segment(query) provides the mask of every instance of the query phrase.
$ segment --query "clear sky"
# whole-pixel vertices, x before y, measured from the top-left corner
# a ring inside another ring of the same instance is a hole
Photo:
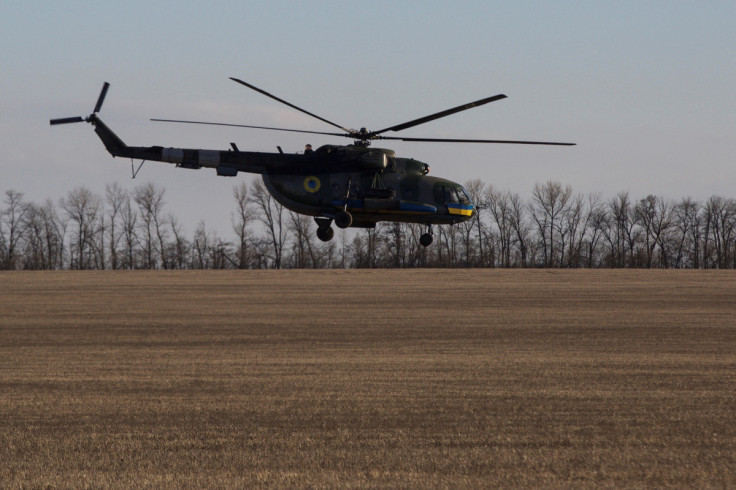
[[[702,199],[714,194],[736,197],[736,1],[716,1],[405,1],[115,1],[108,2],[3,0],[0,9],[0,192],[13,189],[24,193],[29,200],[57,199],[78,185],[102,194],[106,183],[118,182],[128,189],[149,180],[166,188],[167,208],[181,219],[190,233],[201,219],[226,236],[234,203],[231,189],[240,179],[217,177],[211,168],[192,172],[161,163],[146,163],[136,180],[130,180],[130,161],[110,158],[88,124],[49,127],[48,119],[90,114],[104,80],[112,84],[100,117],[129,144],[221,149],[236,141],[241,150],[297,152],[306,144],[349,143],[346,139],[251,130],[165,124],[148,121],[151,117],[191,119],[328,131],[332,128],[228,80],[230,76],[241,78],[323,117],[352,128],[379,129],[497,93],[505,93],[510,98],[400,132],[400,136],[526,139],[577,142],[577,147],[539,147],[393,142],[377,143],[431,164],[433,173],[462,183],[475,177],[528,198],[535,182],[560,181],[580,193],[598,192],[605,200],[626,189],[637,199],[651,193],[674,199],[689,196]]]

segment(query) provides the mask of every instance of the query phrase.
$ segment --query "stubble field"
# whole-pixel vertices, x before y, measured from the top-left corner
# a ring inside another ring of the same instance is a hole
[[[300,487],[655,486],[736,487],[736,277],[733,272],[699,271],[380,270],[376,271],[74,272],[0,273],[0,487],[280,486]]]

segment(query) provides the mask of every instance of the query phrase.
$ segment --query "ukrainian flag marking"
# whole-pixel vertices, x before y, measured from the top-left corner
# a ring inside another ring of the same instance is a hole
[[[449,214],[453,215],[468,216],[472,216],[474,208],[474,205],[468,205],[452,203],[447,204]]]

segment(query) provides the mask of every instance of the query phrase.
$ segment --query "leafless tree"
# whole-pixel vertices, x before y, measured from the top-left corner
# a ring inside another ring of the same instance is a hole
[[[510,193],[506,191],[499,191],[489,185],[487,188],[483,201],[484,206],[489,211],[497,231],[496,235],[498,246],[499,266],[507,268],[512,266],[512,245],[515,239],[515,232],[513,224],[511,197]]]
[[[264,225],[269,236],[270,247],[270,252],[264,250],[271,260],[273,268],[278,269],[282,267],[282,258],[284,245],[286,241],[286,227],[283,221],[284,210],[282,205],[276,201],[267,190],[261,180],[254,180],[251,189],[251,200],[255,205],[258,212],[255,217]]]
[[[519,194],[515,193],[509,195],[509,200],[511,213],[510,216],[510,223],[515,235],[519,258],[519,265],[526,268],[530,262],[530,258],[533,258],[533,253],[530,253],[531,233],[531,228],[528,222],[526,211],[527,207]]]
[[[220,238],[213,229],[210,233],[211,237],[210,240],[211,245],[209,249],[209,256],[210,269],[224,269],[229,267],[233,262],[230,256],[230,243]]]
[[[75,238],[70,245],[72,249],[72,258],[70,266],[73,269],[88,269],[93,268],[94,257],[92,255],[96,249],[94,241],[99,225],[98,221],[102,212],[101,198],[85,187],[78,187],[69,192],[65,197],[60,200],[60,205],[75,228]]]
[[[165,189],[158,187],[152,183],[147,183],[135,188],[133,198],[138,206],[141,218],[141,233],[143,240],[143,249],[145,256],[145,267],[149,269],[155,268],[159,265],[166,270],[168,266],[165,254],[165,244],[168,233],[164,226],[166,222],[163,218],[164,200]]]
[[[608,202],[608,214],[609,220],[604,231],[604,235],[610,246],[611,265],[614,267],[635,267],[635,253],[637,244],[639,239],[639,235],[633,209],[628,192],[620,192],[618,195]]]
[[[571,200],[569,205],[562,215],[560,237],[566,237],[560,240],[566,246],[566,253],[562,255],[563,262],[559,263],[561,267],[575,268],[587,265],[588,261],[585,256],[589,250],[591,254],[595,247],[585,247],[592,240],[594,245],[600,237],[595,235],[600,232],[600,228],[590,226],[591,222],[599,217],[595,215],[600,211],[595,208],[600,206],[600,201],[598,195],[590,195],[586,198],[582,195],[574,195]]]
[[[317,244],[314,239],[315,235],[313,230],[314,222],[311,217],[289,211],[287,223],[289,232],[291,236],[291,247],[292,251],[290,261],[290,266],[298,268],[320,268],[324,267],[329,257],[324,253],[330,244]]]
[[[132,198],[126,193],[121,209],[121,220],[124,248],[124,260],[121,268],[134,269],[138,268],[136,257],[138,253],[139,242],[137,233],[138,225],[138,215],[132,204]]]
[[[586,239],[585,243],[586,249],[586,266],[591,269],[595,265],[600,265],[602,261],[599,255],[599,246],[605,231],[608,218],[606,208],[601,202],[599,196],[591,194],[588,201],[588,218],[586,222]]]
[[[41,206],[29,202],[24,221],[25,240],[27,249],[24,255],[24,268],[31,269],[41,269],[54,270],[63,268],[64,262],[64,240],[66,232],[66,223],[60,219],[55,204],[48,198]]]
[[[479,248],[482,243],[482,227],[477,215],[476,218],[465,221],[458,225],[462,231],[462,235],[461,239],[463,248],[464,262],[464,267],[469,267],[481,265],[480,252]],[[464,183],[464,187],[470,197],[471,201],[477,205],[482,202],[485,192],[485,184],[479,179],[472,179]]]
[[[170,245],[171,251],[171,264],[174,269],[183,269],[189,267],[188,257],[190,252],[190,246],[184,235],[182,228],[177,218],[171,213],[169,216],[168,220],[173,237],[173,241]]]
[[[460,255],[461,232],[459,228],[455,226],[439,226],[436,235],[436,247],[437,258],[436,265],[442,267],[456,267],[460,266],[459,253]]]
[[[0,259],[3,269],[11,270],[16,268],[20,259],[18,248],[23,235],[22,227],[27,209],[27,205],[23,200],[23,194],[13,190],[6,191],[5,208],[0,215]]]
[[[210,245],[204,221],[200,221],[195,232],[192,244],[193,255],[192,264],[192,269],[205,269],[210,268]]]
[[[683,199],[674,206],[673,211],[673,227],[676,231],[674,245],[673,243],[674,253],[673,260],[670,264],[671,267],[678,268],[699,268],[700,264],[699,256],[700,250],[700,244],[702,237],[702,216],[700,204],[689,197]]]
[[[232,226],[237,238],[235,251],[236,261],[236,267],[240,269],[248,268],[249,262],[249,233],[248,226],[251,220],[250,202],[247,190],[247,185],[245,181],[241,181],[240,184],[235,186],[233,192],[236,203],[236,210],[232,219]]]
[[[367,228],[356,233],[351,244],[350,249],[352,260],[352,266],[356,268],[376,268],[378,265],[379,242],[380,232],[379,234],[380,227],[374,228]]]
[[[382,234],[382,242],[386,256],[385,266],[396,268],[401,268],[406,266],[406,241],[404,227],[403,223],[393,222],[383,227],[384,231]]]
[[[531,216],[537,227],[538,233],[543,252],[543,265],[548,268],[555,263],[556,253],[556,242],[560,241],[558,234],[560,227],[559,221],[566,210],[573,191],[569,185],[565,186],[558,182],[549,181],[543,184],[536,183],[534,187],[530,207]],[[564,252],[564,241],[560,245]]]
[[[30,270],[40,270],[49,269],[49,260],[46,251],[45,223],[42,207],[32,203],[28,203],[26,209],[23,226],[24,234],[25,250],[23,253],[23,268]]]
[[[655,247],[659,246],[660,250],[660,260],[663,261],[663,266],[667,268],[667,254],[665,248],[663,239],[667,231],[671,225],[671,207],[667,201],[657,196],[650,195],[640,201],[635,207],[635,218],[643,230],[643,237],[645,246],[646,258],[645,266],[651,269],[654,255]]]
[[[108,240],[110,263],[111,269],[116,270],[120,268],[119,251],[119,243],[122,235],[119,231],[118,221],[120,220],[121,211],[127,197],[127,193],[122,187],[116,182],[105,186],[105,201],[107,205],[107,218]]]
[[[718,196],[711,196],[706,203],[705,208],[706,232],[707,240],[704,245],[704,253],[707,252],[707,247],[708,243],[712,243],[715,254],[713,266],[723,269],[727,268],[731,268],[735,266],[733,256],[735,252],[734,235],[736,231],[736,200],[725,198]]]

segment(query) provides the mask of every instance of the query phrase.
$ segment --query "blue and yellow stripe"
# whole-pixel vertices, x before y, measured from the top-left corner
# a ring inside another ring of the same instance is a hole
[[[473,205],[460,204],[456,203],[448,203],[447,205],[449,214],[452,215],[466,216],[470,217],[473,213],[474,207]]]

